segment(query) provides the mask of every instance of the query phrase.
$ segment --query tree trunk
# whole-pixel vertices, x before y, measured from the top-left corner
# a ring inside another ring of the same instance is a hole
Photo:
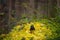
[[[56,7],[57,9],[57,0],[51,0],[50,2],[51,6],[50,4],[50,9],[49,9],[51,17],[54,18],[56,15],[57,11]]]
[[[23,0],[16,0],[15,3],[16,14],[16,18],[17,20],[21,20],[22,15],[24,12],[24,6],[23,8],[22,3],[25,1]]]

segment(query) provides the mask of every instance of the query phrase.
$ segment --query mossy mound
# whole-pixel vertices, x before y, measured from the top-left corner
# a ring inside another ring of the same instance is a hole
[[[34,21],[34,22],[26,23],[26,24],[18,25],[13,28],[10,33],[6,35],[6,37],[5,38],[3,38],[3,40],[55,40],[55,38],[57,38],[60,34],[56,32],[59,30],[59,27],[58,26],[57,23],[54,23],[55,22],[49,21],[49,20]],[[30,28],[33,27],[33,28]],[[32,25],[34,25],[32,26]],[[33,29],[34,28],[34,29]]]

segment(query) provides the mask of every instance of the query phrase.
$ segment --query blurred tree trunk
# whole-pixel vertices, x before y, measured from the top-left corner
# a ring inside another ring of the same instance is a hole
[[[46,18],[48,15],[48,0],[35,0],[35,8],[37,12],[36,14],[38,19],[41,18]]]
[[[2,32],[0,32],[0,33],[8,33],[8,30],[10,30],[8,28],[9,26],[8,23],[9,23],[9,14],[8,11],[9,11],[8,6],[9,6],[9,1],[8,0],[2,0],[3,2],[2,4],[3,6],[2,7],[4,8],[2,10],[3,15],[0,15],[0,27],[2,28],[0,29]],[[5,2],[5,3],[4,3]],[[4,4],[3,3],[4,3]]]
[[[8,5],[8,11],[9,9],[8,14],[9,18],[8,19],[8,27],[9,25],[8,30],[9,28],[8,32],[11,28],[11,24],[12,12],[12,2],[13,4],[12,0],[7,1],[10,2],[6,5]]]
[[[57,13],[57,8],[56,10],[57,6],[57,0],[51,0],[50,2],[51,6],[50,4],[50,9],[49,9],[51,17],[54,18],[55,17]]]
[[[6,5],[4,10],[5,12],[5,23],[6,25],[4,29],[5,29],[5,33],[8,33],[10,31],[11,25],[10,27],[10,23],[11,11],[12,9],[11,8],[12,0],[6,0]]]
[[[60,0],[57,0],[57,13],[56,17],[60,17]]]
[[[57,7],[59,7],[60,9],[60,0],[57,0]]]
[[[36,16],[34,14],[34,0],[29,0],[29,9],[28,7],[29,11],[28,15],[29,14],[28,16],[30,16],[30,20],[31,20],[35,17],[32,16]]]
[[[16,0],[15,3],[16,15],[17,20],[20,20],[22,16],[22,15],[24,12],[24,6],[23,8],[22,3],[25,1],[23,0]]]

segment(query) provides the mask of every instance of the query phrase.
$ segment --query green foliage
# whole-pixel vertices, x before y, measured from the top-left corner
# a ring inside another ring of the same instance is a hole
[[[55,22],[56,22],[60,23],[60,8],[57,7],[57,9],[56,7],[57,11],[55,19],[54,18]]]
[[[37,25],[38,23],[41,23],[43,26],[41,26],[41,28],[45,28],[51,30],[52,33],[52,35],[48,36],[50,34],[46,33],[45,37],[46,36],[46,39],[43,40],[59,40],[59,37],[60,37],[60,25],[58,23],[55,22],[47,19],[41,19],[40,21],[37,21],[38,22],[37,24],[34,24],[34,25]],[[16,40],[20,40],[21,39],[21,40],[29,40],[30,39],[30,40],[34,40],[34,37],[30,37],[29,39],[26,38],[26,37],[23,37],[23,34],[25,34],[25,36],[32,36],[28,33],[28,35],[25,33],[24,29],[25,28],[24,25],[26,25],[27,28],[26,29],[28,29],[29,24],[23,24],[21,23],[22,25],[18,25],[14,27],[11,31],[11,32],[7,34],[5,38],[3,38],[3,40],[15,40],[15,37],[17,38]],[[33,35],[36,35],[38,37],[37,34],[39,35],[39,33],[37,33],[32,35],[33,36]],[[33,23],[36,22],[36,21],[33,22],[33,20],[31,24]],[[44,31],[43,29],[44,33],[49,30]],[[42,37],[41,40],[42,40]],[[44,34],[42,33],[42,34]],[[18,34],[20,34],[18,35]],[[42,24],[43,23],[43,24]],[[44,25],[43,24],[44,24]],[[38,25],[39,26],[39,25]],[[36,31],[35,31],[36,32]],[[21,34],[22,34],[22,35]],[[17,36],[17,37],[16,37]]]
[[[60,31],[60,25],[59,25],[60,23],[54,21],[57,21],[57,20],[47,20],[47,19],[43,19],[41,22],[42,22],[47,25],[46,26],[47,28],[50,28],[52,30],[53,34],[52,37],[55,37],[53,39],[49,38],[47,40],[57,40],[60,39],[59,37],[60,37],[60,32],[59,31]],[[55,33],[56,33],[56,34]],[[55,34],[55,35],[54,35]]]

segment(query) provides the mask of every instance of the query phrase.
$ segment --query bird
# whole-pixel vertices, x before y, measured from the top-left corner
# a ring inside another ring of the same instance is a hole
[[[31,25],[30,28],[30,33],[33,33],[35,30],[34,25]]]

